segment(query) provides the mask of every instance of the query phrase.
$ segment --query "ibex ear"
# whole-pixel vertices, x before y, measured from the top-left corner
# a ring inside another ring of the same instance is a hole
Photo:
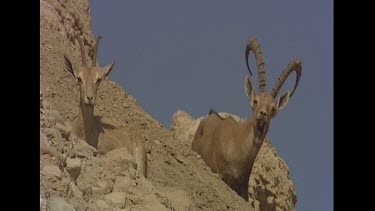
[[[103,79],[107,77],[113,68],[116,62],[115,60],[113,63],[102,68],[102,72],[101,77]]]
[[[288,90],[282,94],[278,99],[276,112],[275,114],[277,113],[286,106],[289,100],[290,95],[290,91]]]
[[[77,72],[71,62],[69,58],[65,53],[64,55],[64,59],[65,67],[66,71],[70,74],[76,79],[77,73]]]
[[[248,74],[245,79],[245,91],[250,101],[251,108],[254,110],[254,102],[253,102],[255,98],[255,93],[253,87],[252,82]]]

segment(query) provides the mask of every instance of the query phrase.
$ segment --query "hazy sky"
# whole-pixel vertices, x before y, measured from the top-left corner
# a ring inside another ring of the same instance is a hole
[[[245,45],[250,36],[257,36],[264,56],[267,84],[267,92],[271,89],[281,71],[293,57],[300,56],[303,66],[302,75],[298,88],[286,107],[271,121],[268,136],[279,154],[288,164],[298,198],[296,209],[306,211],[333,210],[333,0],[302,1],[298,0],[254,1],[202,0],[176,1],[90,1],[92,20],[92,29],[95,36],[102,35],[98,56],[98,60],[103,67],[116,59],[117,64],[109,77],[124,88],[127,93],[133,95],[145,110],[168,127],[174,112],[178,109],[186,111],[195,118],[206,115],[211,107],[220,112],[224,111],[247,118],[252,112],[244,90],[244,80],[247,73],[244,56]],[[254,73],[253,82],[258,91],[257,74],[253,53],[251,55],[250,64]],[[294,72],[281,89],[280,94],[286,89],[292,89],[295,79]]]

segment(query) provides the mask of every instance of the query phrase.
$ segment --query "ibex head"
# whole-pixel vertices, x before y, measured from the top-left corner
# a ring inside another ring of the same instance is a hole
[[[276,114],[287,105],[289,99],[293,94],[298,85],[301,75],[302,65],[299,58],[294,58],[285,68],[282,72],[277,81],[275,85],[270,93],[265,92],[266,83],[265,76],[264,63],[262,53],[258,42],[255,37],[251,37],[246,46],[245,55],[246,62],[249,73],[252,75],[249,65],[248,59],[250,51],[254,52],[258,70],[259,84],[259,93],[257,96],[255,93],[252,82],[251,77],[247,74],[245,81],[245,90],[248,97],[256,119],[256,127],[262,131],[267,132],[271,117],[272,119]],[[289,75],[292,71],[296,71],[296,82],[292,93],[288,90],[281,95],[276,102],[275,99],[281,87]]]
[[[92,62],[91,66],[86,66],[86,61],[85,50],[81,39],[78,35],[77,37],[80,47],[82,59],[82,67],[77,67],[73,65],[67,55],[64,55],[65,64],[67,72],[73,76],[80,88],[80,98],[81,102],[83,102],[87,105],[94,105],[97,92],[99,86],[101,81],[106,78],[114,66],[115,62],[102,68],[97,66],[96,67],[97,50],[98,46],[101,36],[98,37],[95,44]]]

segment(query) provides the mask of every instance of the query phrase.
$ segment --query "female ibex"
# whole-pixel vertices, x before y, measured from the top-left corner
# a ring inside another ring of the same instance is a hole
[[[246,121],[240,122],[235,121],[232,117],[223,118],[212,109],[207,117],[202,120],[195,134],[192,144],[192,149],[201,155],[202,158],[212,171],[219,174],[221,179],[248,202],[248,183],[253,164],[269,128],[270,121],[279,111],[285,107],[289,99],[293,94],[299,82],[301,74],[302,66],[299,58],[294,58],[285,68],[282,72],[271,92],[267,93],[265,90],[266,83],[264,65],[261,49],[255,37],[252,37],[246,45],[245,56],[248,72],[252,75],[249,65],[248,59],[250,51],[254,52],[258,70],[259,84],[259,95],[255,94],[250,76],[247,75],[245,81],[245,90],[250,102],[253,113]],[[275,101],[275,99],[281,87],[286,79],[292,71],[296,71],[296,82],[293,90],[291,94],[288,90]]]
[[[119,124],[109,118],[94,116],[94,104],[96,99],[97,91],[101,81],[106,78],[114,66],[115,62],[102,68],[96,66],[97,49],[101,36],[98,37],[95,44],[92,62],[92,66],[87,66],[86,61],[85,50],[81,39],[78,35],[77,37],[80,47],[82,59],[82,67],[76,68],[71,62],[67,55],[64,55],[66,70],[73,76],[80,88],[80,99],[78,115],[72,123],[73,131],[78,137],[86,141],[91,145],[97,148],[99,153],[104,154],[109,151],[117,148],[124,147],[133,155],[134,161],[137,165],[137,169],[147,178],[147,162],[146,155],[140,135],[126,128],[120,128]]]

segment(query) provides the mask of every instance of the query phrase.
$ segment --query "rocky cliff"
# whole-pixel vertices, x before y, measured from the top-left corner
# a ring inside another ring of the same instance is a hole
[[[119,86],[111,80],[103,81],[99,89],[94,113],[120,122],[121,127],[128,127],[141,135],[147,152],[148,164],[148,179],[144,178],[134,167],[131,156],[125,148],[116,149],[104,155],[99,155],[95,149],[74,135],[70,124],[78,110],[79,91],[76,83],[64,69],[63,54],[68,54],[73,63],[80,64],[81,59],[78,42],[72,37],[79,34],[83,39],[87,54],[91,55],[94,39],[91,29],[90,7],[87,0],[40,0],[40,151],[40,196],[41,210],[205,210],[294,210],[296,197],[292,183],[289,178],[288,168],[283,160],[278,157],[275,150],[268,141],[264,145],[257,159],[249,186],[251,200],[247,203],[221,181],[190,148],[190,141],[197,121],[187,115],[173,118],[174,125],[171,132],[141,108],[134,97],[128,94]],[[188,124],[179,122],[184,118],[189,119]]]

